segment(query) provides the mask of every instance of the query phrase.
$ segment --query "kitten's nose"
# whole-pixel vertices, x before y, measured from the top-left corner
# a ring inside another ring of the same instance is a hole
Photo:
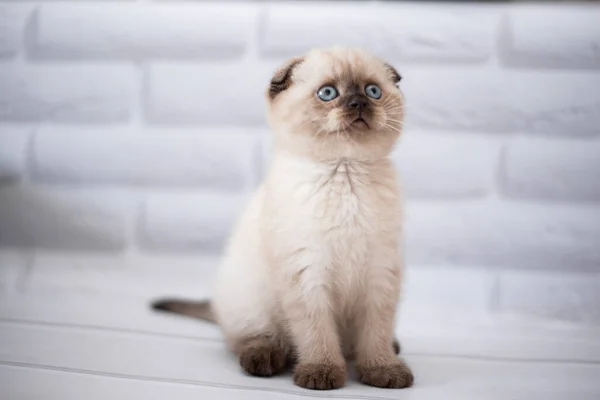
[[[365,96],[359,95],[352,95],[348,100],[347,105],[349,108],[356,109],[359,111],[361,111],[367,107],[368,107],[369,103]]]

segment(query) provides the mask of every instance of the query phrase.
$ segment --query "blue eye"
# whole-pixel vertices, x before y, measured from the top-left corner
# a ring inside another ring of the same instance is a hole
[[[322,100],[326,102],[330,101],[338,97],[338,92],[336,88],[330,85],[326,85],[326,86],[321,87],[317,92],[318,97]]]
[[[365,91],[366,95],[372,98],[377,99],[381,98],[382,94],[382,90],[376,85],[374,84],[370,84],[365,87]]]

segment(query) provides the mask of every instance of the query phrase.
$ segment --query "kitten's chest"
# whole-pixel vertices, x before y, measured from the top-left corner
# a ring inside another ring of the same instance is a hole
[[[332,261],[337,262],[351,262],[355,264],[364,264],[373,248],[379,243],[382,236],[393,236],[398,222],[396,186],[395,180],[387,164],[376,168],[372,165],[341,163],[334,165],[290,163],[281,165],[279,179],[273,181],[273,193],[277,195],[266,209],[273,210],[278,209],[272,216],[273,223],[281,226],[275,239],[298,244],[298,246],[289,246],[291,251],[297,251],[296,247],[308,249],[328,264]]]
[[[319,194],[315,199],[312,217],[315,229],[315,237],[319,238],[322,255],[325,259],[324,270],[325,274],[333,284],[332,287],[335,293],[336,307],[343,311],[360,292],[367,271],[372,265],[382,243],[378,239],[390,226],[379,222],[393,218],[382,204],[378,186],[366,177],[356,173],[340,170],[323,185]]]
[[[324,230],[334,230],[337,228],[354,228],[358,229],[365,226],[365,217],[375,211],[372,199],[374,193],[369,193],[369,183],[361,180],[346,171],[343,170],[334,172],[330,177],[325,178],[323,182],[318,182],[317,187],[317,192],[310,206],[310,211],[320,224]]]
[[[309,203],[307,211],[313,222],[313,226],[325,247],[330,250],[336,259],[351,256],[361,263],[367,255],[373,234],[381,228],[377,223],[386,212],[379,204],[377,192],[379,188],[364,175],[343,165],[317,184],[317,191]]]

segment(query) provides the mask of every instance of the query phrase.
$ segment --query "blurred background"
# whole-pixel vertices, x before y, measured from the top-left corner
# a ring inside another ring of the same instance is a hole
[[[395,66],[403,77],[400,85],[408,100],[405,130],[393,157],[403,175],[406,197],[406,282],[399,321],[409,349],[501,353],[503,340],[526,337],[528,346],[555,340],[553,357],[572,357],[565,339],[583,340],[600,327],[600,3],[592,2],[225,1],[95,0],[34,1],[0,0],[0,320],[16,339],[43,326],[82,327],[167,334],[218,337],[218,332],[200,325],[155,317],[145,308],[148,300],[168,294],[199,298],[210,295],[210,280],[231,225],[264,173],[269,158],[270,134],[265,122],[263,93],[274,69],[286,59],[314,47],[337,45],[361,46],[376,53]],[[472,345],[485,335],[498,338],[499,347]],[[591,341],[581,357],[600,357],[598,343]],[[533,347],[511,351],[519,356]]]

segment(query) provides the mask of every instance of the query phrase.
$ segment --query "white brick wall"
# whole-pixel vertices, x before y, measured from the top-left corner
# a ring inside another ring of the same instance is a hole
[[[545,9],[541,19],[539,7],[528,5],[521,5],[509,11],[504,39],[506,43],[505,63],[509,65],[528,67],[547,68],[585,68],[596,69],[600,67],[600,26],[598,22],[600,15],[600,9],[595,5],[589,5],[573,7],[563,5]]]
[[[165,124],[192,124],[220,126],[235,126],[242,131],[244,127],[266,125],[265,116],[264,96],[266,88],[265,83],[269,81],[274,65],[264,65],[253,62],[239,62],[208,63],[177,65],[159,63],[148,66],[145,77],[146,90],[145,107],[145,114],[150,123]]]
[[[207,187],[215,189],[232,191],[249,190],[255,186],[255,160],[253,156],[260,136],[249,133],[221,129],[204,132],[196,130],[152,129],[138,131],[131,129],[90,127],[82,131],[81,127],[53,126],[39,128],[32,146],[31,158],[32,176],[35,181],[54,183],[92,184],[97,183],[126,185]]]
[[[0,239],[3,245],[64,250],[117,251],[124,249],[127,245],[125,236],[128,217],[134,210],[133,204],[125,197],[114,194],[86,189],[71,190],[23,187],[16,184],[0,188]]]
[[[0,120],[8,122],[25,122],[104,123],[122,123],[130,119],[133,113],[133,105],[138,81],[133,66],[126,66],[79,64],[76,69],[71,65],[61,63],[52,65],[32,63],[25,65],[21,63],[7,61],[0,66]]]
[[[498,308],[499,312],[527,312],[537,316],[547,317],[577,322],[596,323],[600,318],[600,292],[597,288],[600,284],[598,277],[585,274],[546,273],[542,274],[530,271],[506,271],[500,273],[500,278],[498,284],[499,291]]]
[[[220,193],[202,193],[194,195],[172,195],[150,196],[145,203],[140,220],[139,233],[141,247],[148,250],[191,251],[209,253],[220,251],[234,222],[248,199],[247,195],[236,195]]]
[[[416,126],[439,129],[452,129],[488,132],[566,135],[573,136],[598,136],[600,123],[600,92],[595,89],[600,86],[600,73],[585,71],[558,71],[532,70],[522,71],[474,66],[458,66],[452,65],[446,68],[414,66],[407,67],[403,75],[408,98],[407,105],[409,112],[406,119]]]
[[[11,57],[18,53],[21,47],[22,40],[25,29],[25,25],[26,19],[31,12],[32,8],[28,6],[26,7],[0,7],[0,59]]]
[[[199,8],[191,4],[165,5],[150,4],[143,7],[137,7],[126,4],[97,4],[70,4],[60,7],[50,5],[40,7],[37,17],[37,33],[34,38],[33,50],[45,58],[60,59],[68,57],[79,58],[120,59],[129,60],[133,58],[147,59],[182,58],[217,58],[236,57],[243,53],[252,33],[258,9],[249,5],[240,5],[208,3]]]
[[[470,197],[475,198],[490,195],[494,187],[495,172],[500,154],[500,143],[498,138],[481,135],[463,134],[441,135],[424,131],[419,131],[412,134],[407,134],[400,139],[393,158],[402,174],[404,188],[408,196],[416,198],[463,198]]]
[[[372,1],[337,2],[90,0],[0,1],[0,253],[16,251],[24,257],[44,250],[74,259],[115,258],[216,255],[249,194],[264,172],[269,141],[263,96],[270,74],[282,59],[316,46],[339,44],[366,46],[391,61],[404,77],[401,84],[407,97],[407,124],[393,159],[403,172],[407,198],[407,304],[461,309],[498,318],[507,313],[600,325],[600,27],[600,4],[455,4]],[[20,265],[0,256],[0,276],[14,276]],[[106,263],[99,261],[88,266],[95,269]]]
[[[470,200],[462,202],[409,202],[407,209],[407,252],[409,263],[414,265],[425,264],[441,265],[445,264],[503,268],[510,267],[521,269],[559,269],[598,272],[600,263],[600,229],[598,208],[594,206],[576,206],[556,204],[501,202]]]
[[[4,126],[0,132],[0,184],[8,182],[5,181],[15,181],[22,177],[26,171],[26,148],[31,136],[32,129],[28,127],[14,127]]]
[[[570,201],[600,201],[600,194],[599,174],[600,168],[600,140],[582,141],[576,141],[557,139],[548,139],[543,142],[530,138],[518,137],[509,141],[506,148],[502,171],[503,175],[502,190],[508,196],[524,199],[556,199]]]

